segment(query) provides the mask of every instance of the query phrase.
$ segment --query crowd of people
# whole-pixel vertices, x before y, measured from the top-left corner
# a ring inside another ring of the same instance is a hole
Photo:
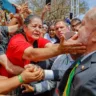
[[[74,18],[70,20],[70,24],[64,20],[57,20],[48,24],[44,22],[44,16],[46,12],[50,10],[50,5],[46,5],[42,13],[41,17],[34,14],[32,12],[30,9],[28,9],[27,3],[26,3],[19,6],[14,4],[17,10],[16,14],[8,13],[5,12],[5,10],[0,10],[0,65],[0,95],[5,96],[60,96],[96,96],[96,90],[95,92],[96,86],[95,75],[96,69],[95,71],[96,63],[96,44],[96,12],[96,8],[93,8],[88,11],[82,21],[78,18]]]

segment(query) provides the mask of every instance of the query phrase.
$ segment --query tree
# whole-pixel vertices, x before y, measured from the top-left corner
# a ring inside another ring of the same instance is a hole
[[[63,19],[67,17],[69,17],[69,15],[71,7],[70,4],[71,6],[71,0],[51,0],[51,9],[49,13],[48,11],[45,17],[45,20],[48,21],[53,21],[51,20],[55,21],[57,19]],[[43,8],[45,5],[45,0],[27,0],[29,1],[25,0],[14,0],[17,1],[18,4],[21,4],[27,1],[28,3],[29,8],[33,11],[33,13],[40,15],[41,15]],[[88,6],[87,2],[83,1],[85,0],[80,0],[80,5],[79,3],[80,9],[80,14],[83,13],[83,15],[86,11],[87,10],[89,9]]]

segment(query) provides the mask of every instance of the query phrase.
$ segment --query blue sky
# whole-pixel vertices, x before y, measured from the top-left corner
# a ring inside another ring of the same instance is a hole
[[[96,6],[96,0],[83,0],[87,2],[89,9],[90,9]],[[82,20],[84,16],[84,14],[82,14],[77,17],[80,18]]]
[[[96,0],[83,0],[86,1],[88,4],[90,9],[91,8],[93,7],[96,6]]]

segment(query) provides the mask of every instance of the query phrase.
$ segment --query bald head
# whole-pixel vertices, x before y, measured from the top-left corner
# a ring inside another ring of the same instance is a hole
[[[96,27],[96,7],[93,8],[87,12],[84,18],[85,18],[88,23],[90,23],[90,26],[94,27],[92,28]]]
[[[85,15],[84,19],[83,19],[80,27],[78,31],[78,41],[79,41],[85,45],[90,45],[92,44],[93,34],[95,34],[96,32],[96,8],[92,8],[92,9],[88,11]],[[89,43],[90,43],[91,44],[89,44]]]

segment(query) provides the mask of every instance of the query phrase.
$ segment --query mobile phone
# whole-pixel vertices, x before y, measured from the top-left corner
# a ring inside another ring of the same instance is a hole
[[[46,5],[49,4],[51,5],[51,0],[46,0]]]
[[[68,40],[69,39],[74,35],[76,34],[73,32],[67,32],[63,35],[65,35],[65,39]]]

